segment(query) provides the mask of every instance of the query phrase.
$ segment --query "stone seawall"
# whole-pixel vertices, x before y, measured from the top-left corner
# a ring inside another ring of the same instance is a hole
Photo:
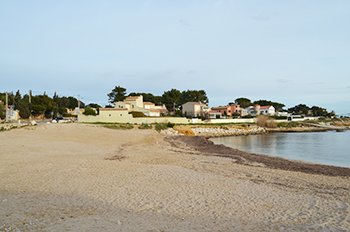
[[[235,136],[245,135],[249,135],[262,134],[267,133],[267,130],[265,128],[259,127],[246,128],[242,129],[238,128],[208,127],[197,127],[193,128],[186,128],[176,129],[170,128],[162,131],[161,133],[167,135],[186,135],[195,136],[214,137]]]
[[[192,130],[196,136],[218,137],[227,136],[231,136],[248,135],[259,134],[263,134],[267,132],[265,128],[259,127],[254,127],[245,129],[231,128],[202,128],[198,127],[200,128],[192,128]]]

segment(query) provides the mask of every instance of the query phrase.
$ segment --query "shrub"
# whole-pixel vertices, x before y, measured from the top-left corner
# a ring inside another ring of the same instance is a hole
[[[272,118],[276,119],[277,120],[286,120],[289,118],[286,116],[273,116]]]
[[[174,123],[168,122],[167,125],[168,128],[172,128],[176,125]]]
[[[294,121],[290,122],[282,122],[277,124],[278,127],[283,128],[290,128],[303,126],[303,124],[298,122],[293,122]]]
[[[87,115],[96,116],[97,114],[96,110],[92,108],[88,107],[86,108],[85,109],[83,113],[85,115]]]
[[[246,115],[241,117],[242,118],[249,118],[247,119],[251,118],[254,118],[254,116],[250,115]]]
[[[260,127],[272,128],[276,128],[277,126],[274,120],[268,117],[268,116],[261,115],[257,117],[257,125]]]
[[[133,115],[132,116],[135,118],[140,117],[146,117],[144,113],[136,111],[133,111],[129,113]]]
[[[128,124],[104,124],[105,129],[106,128],[113,129],[132,129],[135,127],[131,124],[127,123]]]
[[[154,127],[152,125],[148,124],[142,124],[137,128],[142,129],[151,129]]]
[[[164,130],[168,128],[167,124],[163,123],[156,123],[155,126],[155,130],[159,132],[162,130]]]

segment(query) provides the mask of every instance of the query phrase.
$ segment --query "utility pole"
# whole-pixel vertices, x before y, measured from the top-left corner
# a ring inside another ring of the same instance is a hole
[[[5,120],[6,124],[9,120],[9,116],[8,101],[8,94],[6,91],[6,97],[5,107],[6,109]]]
[[[81,107],[80,95],[77,96],[78,104],[78,110],[76,111],[77,115],[80,115],[80,105]]]
[[[31,102],[32,92],[33,91],[29,90],[29,122],[33,121],[31,120],[32,118],[32,111]]]

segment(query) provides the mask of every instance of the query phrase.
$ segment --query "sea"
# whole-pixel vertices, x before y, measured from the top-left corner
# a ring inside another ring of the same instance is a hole
[[[325,132],[292,133],[272,133],[261,135],[238,136],[214,138],[210,139],[216,144],[221,144],[244,151],[252,153],[285,158],[290,160],[305,161],[303,162],[322,164],[343,167],[350,167],[350,131],[338,132],[333,131]]]

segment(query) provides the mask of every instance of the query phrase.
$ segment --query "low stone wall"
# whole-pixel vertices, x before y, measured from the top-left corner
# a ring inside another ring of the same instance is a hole
[[[256,123],[256,118],[249,118],[243,119],[245,118],[241,118],[237,119],[211,119],[207,122],[211,124],[216,124],[233,123]]]
[[[231,136],[246,135],[259,134],[263,134],[267,132],[265,128],[259,127],[253,127],[248,129],[228,128],[203,128],[199,127],[197,128],[192,128],[192,130],[196,136],[203,136],[214,137]]]

